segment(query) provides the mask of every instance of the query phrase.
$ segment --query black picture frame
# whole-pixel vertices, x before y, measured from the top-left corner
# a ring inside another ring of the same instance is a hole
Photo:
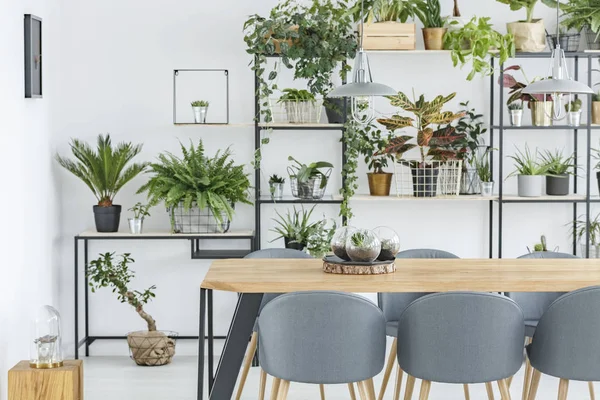
[[[42,19],[32,14],[24,14],[24,46],[25,98],[42,98]]]

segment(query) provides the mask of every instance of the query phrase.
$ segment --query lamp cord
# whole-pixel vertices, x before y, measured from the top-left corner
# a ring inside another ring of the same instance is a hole
[[[559,38],[560,40],[560,36],[559,17],[559,12],[560,4],[559,0],[557,0],[556,17],[556,24],[557,22],[556,31],[557,35],[556,36],[556,42],[559,46],[560,43]]]
[[[364,28],[364,0],[361,0],[361,15],[360,24],[361,28],[360,43],[360,50],[363,50],[363,46]]]

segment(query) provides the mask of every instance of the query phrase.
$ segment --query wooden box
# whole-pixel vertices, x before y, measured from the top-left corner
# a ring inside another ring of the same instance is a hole
[[[29,367],[29,361],[21,361],[8,372],[8,400],[83,400],[83,362],[80,360],[66,360],[62,367],[51,369],[37,369]]]
[[[416,24],[412,23],[382,22],[378,22],[364,25],[364,31],[363,48],[366,50],[416,50]],[[359,27],[359,35],[360,33],[360,25]]]

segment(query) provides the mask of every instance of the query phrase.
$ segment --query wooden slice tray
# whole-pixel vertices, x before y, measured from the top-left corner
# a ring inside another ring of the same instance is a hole
[[[364,262],[346,261],[336,256],[327,256],[323,258],[323,271],[327,273],[339,274],[358,275],[385,274],[395,272],[396,268],[395,265],[395,260],[383,261],[375,261],[370,263]]]

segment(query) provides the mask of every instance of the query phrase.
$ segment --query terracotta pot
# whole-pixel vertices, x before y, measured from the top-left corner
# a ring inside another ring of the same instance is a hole
[[[391,173],[367,173],[370,193],[370,195],[375,196],[389,196],[390,192],[392,178],[393,174]]]
[[[427,50],[443,50],[443,39],[446,32],[448,28],[422,28],[423,35],[425,48]]]
[[[595,101],[593,102],[592,103],[592,124],[600,124],[600,101]]]
[[[541,19],[536,19],[529,23],[520,21],[516,22],[507,23],[507,31],[513,35],[516,51],[521,52],[543,52],[546,48],[546,33],[543,20]]]

